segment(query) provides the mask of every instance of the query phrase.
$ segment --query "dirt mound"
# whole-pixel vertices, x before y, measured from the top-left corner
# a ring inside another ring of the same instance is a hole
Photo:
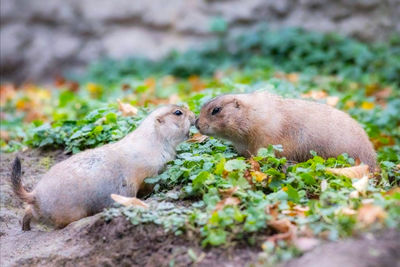
[[[22,232],[20,221],[23,215],[23,205],[19,199],[15,197],[9,185],[11,166],[16,154],[1,154],[0,182],[1,188],[0,232],[1,250],[0,254],[1,266],[29,265],[38,266],[57,266],[61,265],[74,266],[113,265],[166,266],[172,264],[176,266],[187,266],[198,260],[198,266],[243,266],[257,259],[259,248],[241,247],[226,249],[219,248],[205,251],[200,248],[198,240],[191,240],[185,236],[176,236],[171,233],[167,233],[159,226],[151,224],[134,226],[123,217],[116,218],[109,222],[105,221],[100,214],[77,221],[60,230],[48,229],[38,224],[33,223],[31,232]],[[37,150],[30,150],[18,154],[22,161],[23,183],[28,188],[33,188],[44,172],[52,165],[68,157],[60,151],[50,152],[45,152]],[[187,253],[190,248],[194,254]]]
[[[203,266],[247,266],[257,262],[260,246],[248,246],[242,244],[235,247],[223,248],[202,249],[198,240],[184,235],[176,236],[171,233],[167,233],[159,226],[152,224],[133,225],[125,217],[117,217],[107,223],[100,214],[77,221],[60,230],[47,229],[41,225],[33,224],[33,229],[28,232],[22,232],[20,222],[23,212],[23,205],[13,194],[9,185],[10,167],[16,154],[1,154],[0,180],[1,192],[0,227],[0,266],[22,266],[26,265],[39,266],[98,266],[186,266],[190,265]],[[337,242],[324,244],[299,258],[282,265],[287,267],[302,266],[400,266],[400,232],[393,230],[388,230],[375,234],[368,233],[359,238],[350,239]],[[31,150],[18,154],[22,160],[24,173],[23,182],[28,188],[32,188],[37,182],[42,174],[53,164],[67,157],[61,151],[49,152],[41,152],[37,150]]]

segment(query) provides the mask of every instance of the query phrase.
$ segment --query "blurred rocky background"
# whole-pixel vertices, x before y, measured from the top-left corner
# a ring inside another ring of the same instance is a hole
[[[211,23],[217,16],[226,22],[228,34],[249,29],[262,22],[267,22],[270,27],[296,26],[311,30],[325,32],[335,32],[369,42],[384,40],[396,32],[400,33],[400,0],[245,0],[148,0],[144,1],[134,0],[52,0],[48,1],[38,0],[0,0],[1,24],[0,37],[1,81],[34,81],[50,79],[65,71],[82,69],[87,63],[103,57],[120,58],[132,55],[146,56],[155,59],[163,56],[171,50],[181,50],[199,45],[215,37],[210,30]]]

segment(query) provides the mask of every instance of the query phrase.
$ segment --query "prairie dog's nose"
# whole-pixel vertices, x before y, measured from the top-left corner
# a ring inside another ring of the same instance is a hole
[[[197,129],[199,128],[198,123],[199,119],[197,118],[195,121],[195,125]]]

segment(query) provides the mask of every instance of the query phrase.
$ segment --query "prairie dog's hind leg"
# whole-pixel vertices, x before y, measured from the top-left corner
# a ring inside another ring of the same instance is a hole
[[[33,217],[33,213],[32,208],[31,206],[28,206],[25,211],[24,218],[23,216],[22,223],[22,230],[25,231],[30,231],[31,229],[30,224]]]

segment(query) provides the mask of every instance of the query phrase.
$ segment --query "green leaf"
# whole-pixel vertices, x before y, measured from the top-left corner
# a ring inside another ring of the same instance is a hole
[[[230,171],[238,170],[242,171],[246,169],[247,167],[247,165],[245,161],[241,159],[234,159],[226,162],[225,166],[225,170]]]
[[[286,192],[288,196],[288,199],[293,201],[294,202],[298,203],[300,199],[299,196],[299,195],[296,189],[294,189],[290,184],[285,187],[287,187],[287,191]]]

